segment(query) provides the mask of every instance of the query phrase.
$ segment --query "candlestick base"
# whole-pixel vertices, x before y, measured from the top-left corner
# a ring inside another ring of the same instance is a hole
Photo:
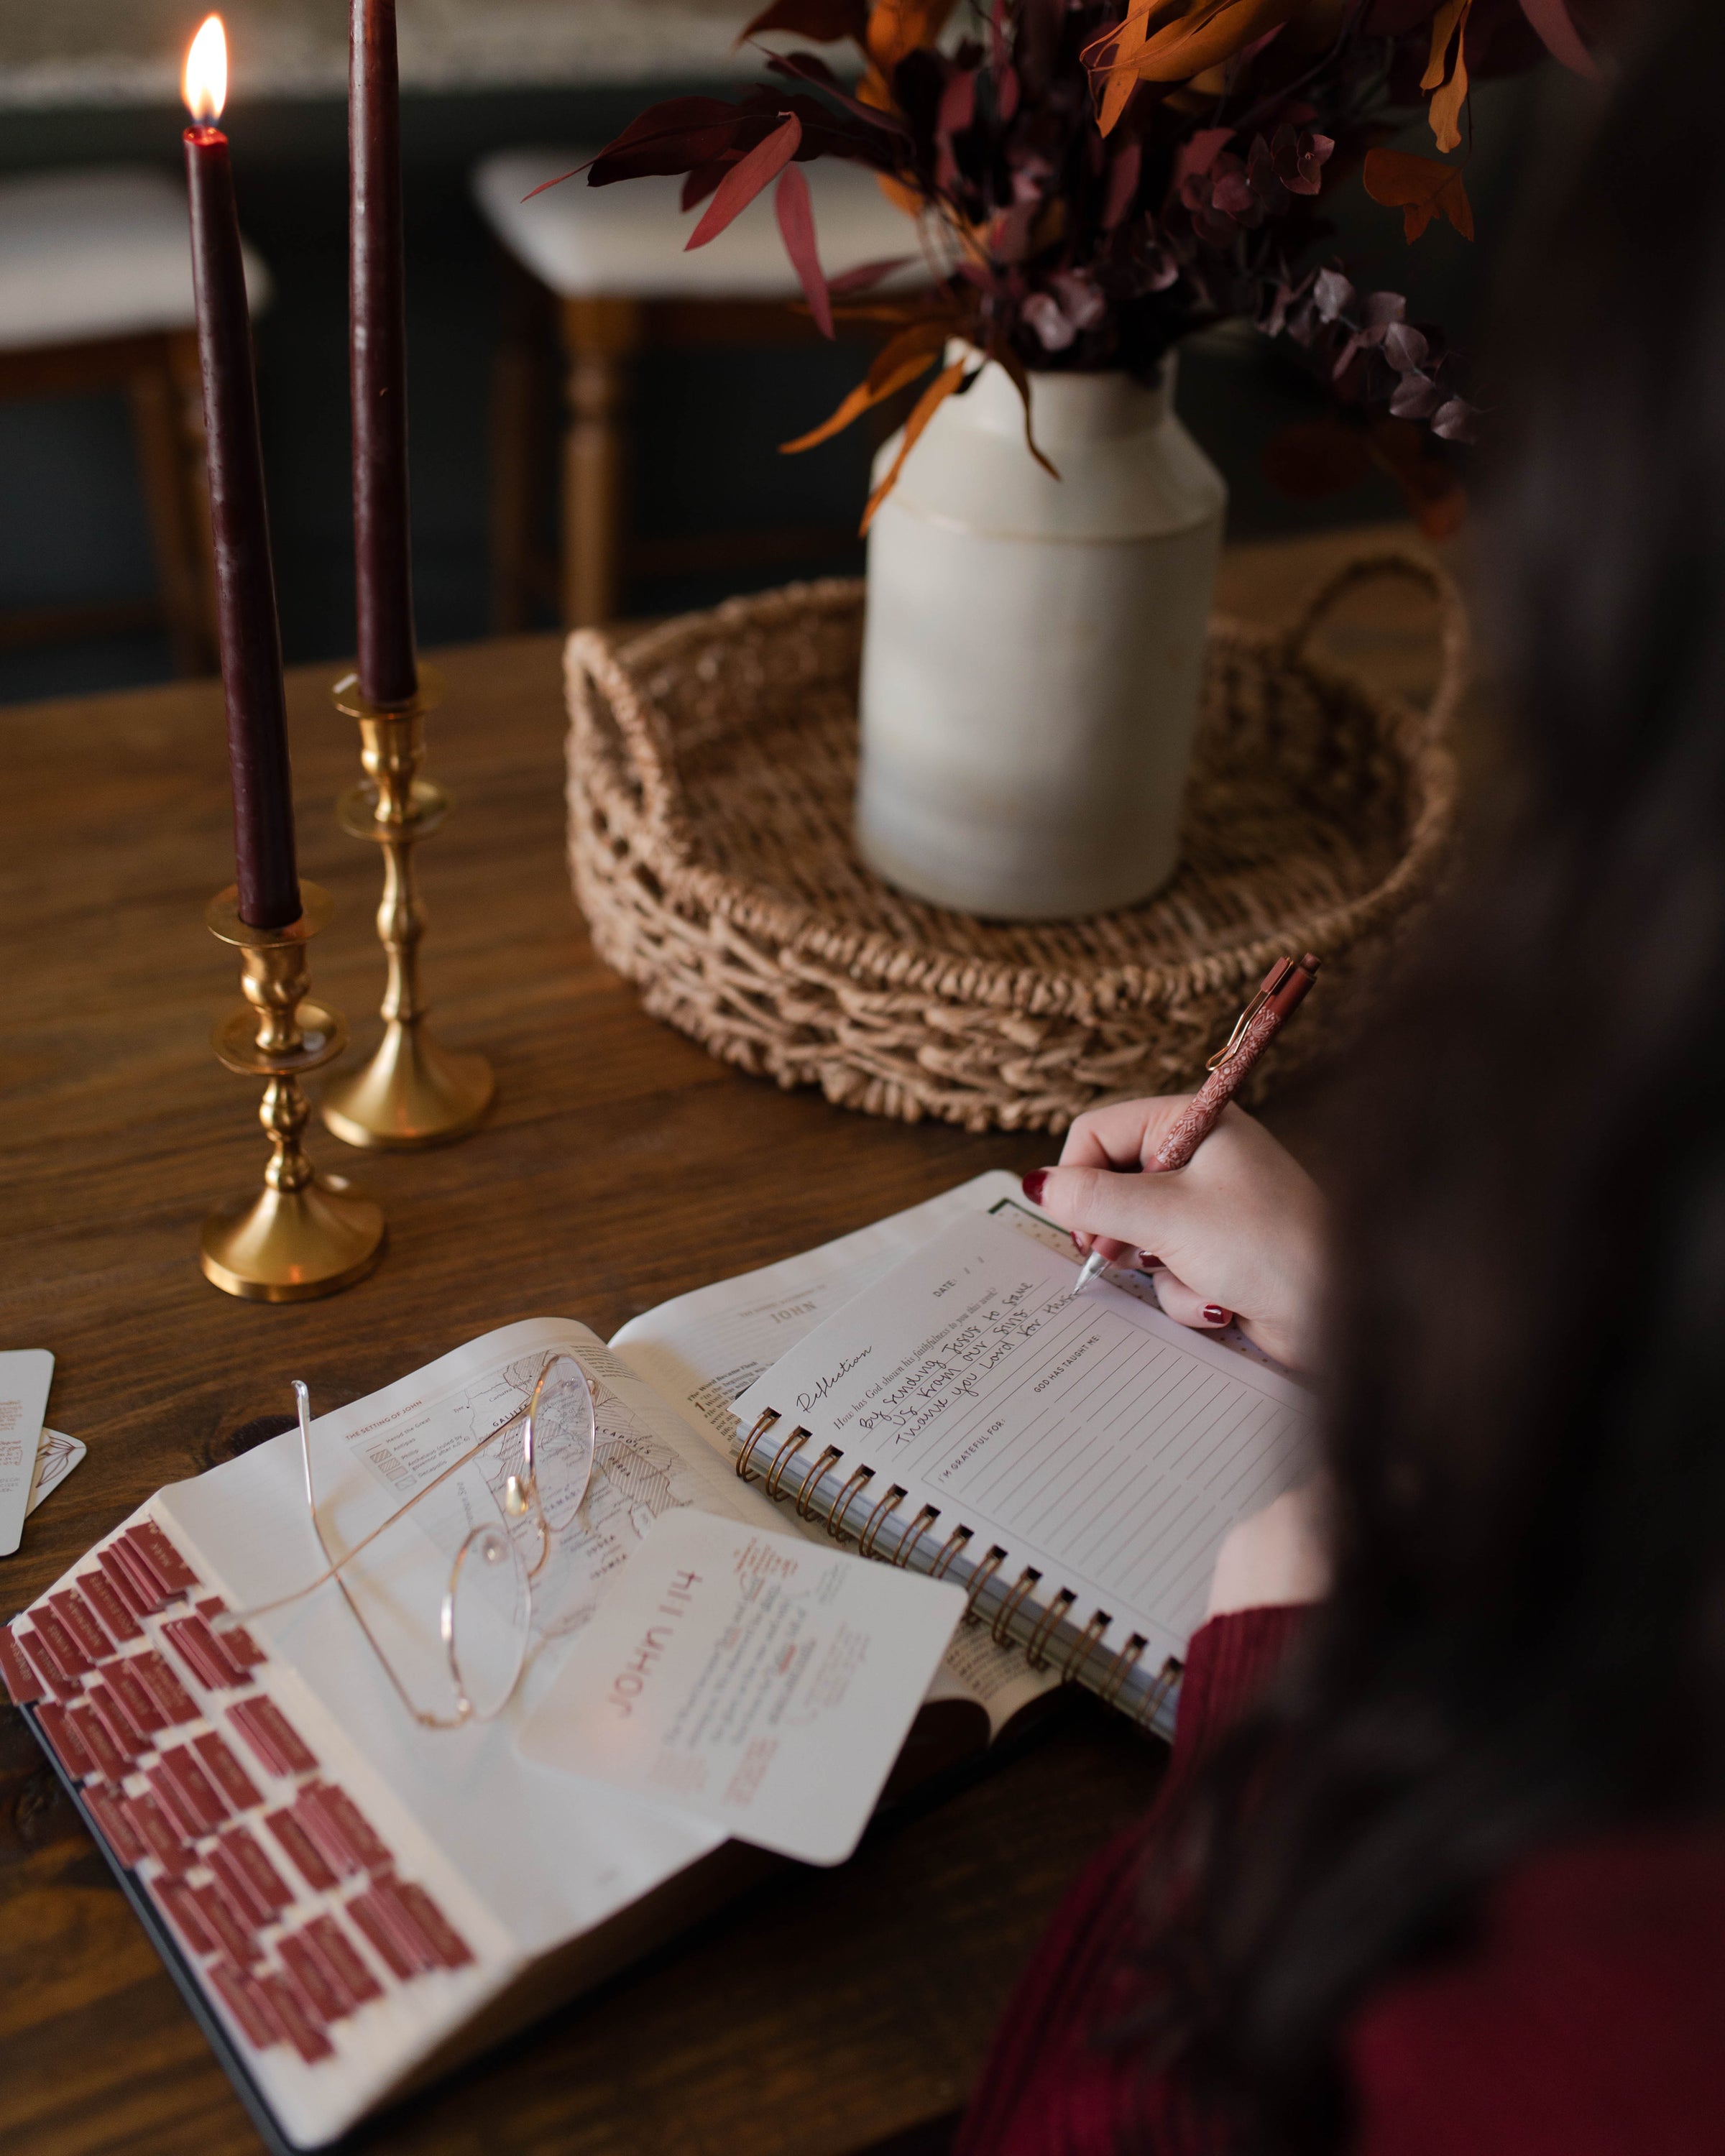
[[[333,911],[326,892],[303,882],[301,918],[283,928],[260,931],[240,921],[232,886],[213,901],[205,916],[213,935],[241,951],[245,1005],[214,1027],[212,1044],[225,1068],[266,1081],[259,1116],[273,1144],[262,1190],[234,1198],[209,1214],[202,1230],[199,1260],[206,1277],[224,1292],[245,1299],[283,1303],[332,1294],[366,1276],[382,1255],[387,1233],[381,1209],[336,1178],[319,1178],[299,1143],[310,1111],[300,1080],[333,1060],[347,1043],[341,1015],[310,1000],[306,945]]]
[[[441,700],[441,680],[432,668],[422,666],[416,696],[402,706],[376,706],[362,696],[356,676],[345,676],[332,690],[336,709],[359,723],[366,780],[344,794],[336,805],[339,819],[349,835],[374,842],[383,849],[384,889],[377,924],[388,964],[382,1040],[363,1068],[327,1089],[321,1111],[326,1128],[344,1142],[362,1148],[413,1150],[454,1142],[470,1133],[482,1122],[495,1094],[495,1078],[484,1056],[447,1050],[431,1036],[418,983],[418,954],[426,921],[413,879],[413,848],[439,829],[452,804],[444,790],[417,776],[424,750],[424,718]]]
[[[366,1065],[354,1075],[327,1088],[321,1108],[322,1120],[334,1136],[358,1148],[414,1149],[453,1142],[473,1131],[483,1119],[495,1091],[493,1074],[483,1056],[444,1050],[418,1024],[409,1024],[398,1019],[387,1021],[382,1041]]]

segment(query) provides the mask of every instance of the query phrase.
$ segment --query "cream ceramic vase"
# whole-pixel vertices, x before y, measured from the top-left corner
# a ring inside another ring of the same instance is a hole
[[[1119,373],[1031,375],[1035,439],[1061,475],[1051,479],[1029,454],[1019,393],[998,364],[939,408],[873,522],[869,542],[856,839],[869,865],[907,894],[976,914],[1019,920],[1065,918],[1127,905],[1152,895],[1173,873],[1226,501],[1225,482],[1173,414],[1172,357],[1154,388]],[[879,453],[877,481],[896,452],[896,438]]]

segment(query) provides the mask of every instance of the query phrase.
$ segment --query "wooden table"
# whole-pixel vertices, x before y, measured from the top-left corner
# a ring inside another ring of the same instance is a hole
[[[449,698],[434,724],[432,765],[459,806],[422,860],[433,924],[426,968],[446,1040],[489,1051],[501,1088],[494,1119],[467,1144],[427,1156],[354,1156],[312,1126],[316,1157],[362,1181],[386,1206],[392,1245],[380,1271],[334,1301],[277,1308],[234,1301],[207,1286],[195,1263],[199,1222],[214,1200],[256,1183],[264,1158],[254,1086],[225,1075],[207,1047],[209,1023],[236,998],[234,963],[201,926],[205,901],[232,873],[220,693],[208,684],[0,712],[8,783],[0,797],[5,1114],[0,1120],[0,1343],[56,1352],[49,1421],[89,1442],[86,1462],[33,1518],[0,1576],[0,1609],[8,1617],[152,1490],[225,1459],[247,1424],[283,1412],[295,1374],[322,1407],[367,1392],[494,1325],[537,1312],[578,1316],[604,1333],[665,1297],[808,1246],[994,1166],[1021,1170],[1053,1157],[1052,1142],[869,1121],[735,1074],[651,1020],[591,953],[563,870],[558,647],[541,636],[442,654]],[[1065,1885],[1087,1855],[1145,1805],[1162,1754],[1097,1708],[941,1806],[886,1826],[841,1871],[793,1871],[605,1989],[364,2131],[363,2147],[449,2156],[501,2151],[840,2156],[911,2133],[960,2106],[1009,1988]],[[258,2139],[17,1713],[0,1713],[0,2153],[219,2156],[257,2150]],[[340,836],[329,803],[355,773],[354,730],[329,708],[327,667],[299,670],[289,684],[303,870],[336,896],[336,922],[313,947],[313,983],[370,1047],[380,986],[373,851]],[[1358,537],[1240,552],[1226,565],[1224,601],[1242,613],[1276,614]],[[1354,608],[1343,640],[1354,658],[1414,690],[1430,679],[1423,612],[1393,591]],[[1301,1104],[1285,1101],[1271,1120],[1298,1130]]]

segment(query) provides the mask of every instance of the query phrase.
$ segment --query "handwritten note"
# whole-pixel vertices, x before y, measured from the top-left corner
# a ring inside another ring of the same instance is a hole
[[[854,1557],[689,1509],[664,1515],[628,1560],[548,1695],[519,1731],[516,1747],[526,1756],[716,1821],[739,1839],[817,1864],[839,1863],[854,1851],[964,1606],[959,1589],[870,1565]]]
[[[961,1525],[969,1529],[973,1558],[998,1545],[1004,1579],[1034,1568],[1045,1594],[1069,1589],[1081,1609],[1110,1613],[1111,1640],[1131,1625],[1163,1653],[1179,1653],[1200,1617],[1214,1551],[1230,1524],[1287,1488],[1304,1469],[1311,1400],[1288,1379],[1215,1345],[1110,1286],[1074,1301],[1070,1261],[984,1218],[958,1224],[818,1327],[736,1403],[744,1428],[768,1408],[809,1430],[809,1454],[830,1445],[844,1455],[834,1477],[874,1471],[860,1511],[896,1486],[906,1491],[897,1516],[935,1515],[927,1537],[937,1547]]]
[[[28,1510],[54,1361],[51,1352],[37,1349],[0,1352],[0,1557],[17,1551]]]

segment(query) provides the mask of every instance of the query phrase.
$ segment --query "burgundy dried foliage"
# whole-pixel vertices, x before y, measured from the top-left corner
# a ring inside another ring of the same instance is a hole
[[[1399,295],[1357,291],[1341,264],[1325,260],[1324,192],[1361,169],[1373,199],[1401,212],[1410,242],[1437,218],[1472,237],[1463,164],[1385,149],[1384,136],[1424,105],[1439,147],[1461,144],[1470,80],[1553,54],[1573,67],[1594,64],[1562,0],[773,0],[744,33],[854,46],[861,77],[809,50],[762,51],[765,82],[732,99],[682,96],[647,110],[592,163],[591,185],[647,174],[685,174],[685,206],[706,206],[690,245],[705,244],[766,187],[775,186],[780,228],[815,320],[866,317],[892,332],[868,377],[826,424],[787,448],[806,448],[937,367],[951,336],[1002,362],[1023,387],[1029,371],[1122,369],[1147,379],[1182,336],[1239,316],[1303,353],[1333,399],[1333,418],[1286,436],[1269,460],[1294,492],[1375,465],[1394,474],[1428,530],[1452,521],[1461,498],[1444,445],[1471,440],[1476,419],[1457,361],[1436,325],[1409,323]],[[867,296],[897,262],[826,280],[800,165],[824,156],[864,164],[908,213],[906,256],[925,261],[929,281],[912,292]],[[911,422],[920,430],[942,398],[966,387],[975,364],[944,367],[925,388]]]

